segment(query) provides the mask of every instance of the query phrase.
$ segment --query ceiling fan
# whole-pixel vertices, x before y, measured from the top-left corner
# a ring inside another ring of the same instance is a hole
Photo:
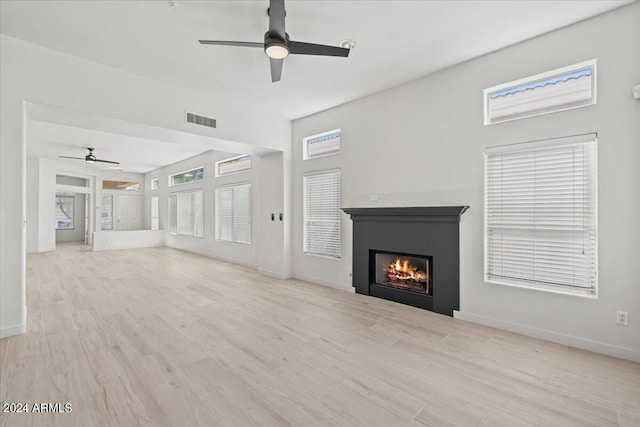
[[[113,164],[121,164],[118,162],[114,161],[97,159],[93,153],[94,149],[95,148],[86,148],[90,151],[89,152],[84,158],[78,157],[59,156],[59,158],[70,159],[80,160],[84,160],[87,163],[92,164],[97,162]]]
[[[314,55],[327,56],[348,57],[350,49],[345,47],[330,46],[290,40],[289,36],[285,31],[285,18],[286,14],[284,6],[284,0],[270,0],[270,4],[267,12],[269,17],[269,29],[264,36],[264,42],[250,42],[234,41],[212,40],[199,40],[199,43],[207,45],[221,45],[247,47],[263,48],[270,61],[272,82],[280,81],[282,72],[283,61],[289,54],[304,55]]]

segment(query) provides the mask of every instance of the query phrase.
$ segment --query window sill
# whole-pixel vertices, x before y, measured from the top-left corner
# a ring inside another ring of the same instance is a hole
[[[597,289],[592,294],[590,290],[585,289],[569,290],[546,288],[533,286],[529,286],[522,284],[511,283],[502,281],[494,280],[489,280],[485,278],[484,283],[516,288],[549,293],[571,296],[589,299],[594,300],[598,300]]]
[[[316,257],[323,258],[331,260],[340,260],[341,258],[341,256],[336,257],[334,256],[322,254],[318,254],[309,252],[304,252],[303,251],[304,255]]]

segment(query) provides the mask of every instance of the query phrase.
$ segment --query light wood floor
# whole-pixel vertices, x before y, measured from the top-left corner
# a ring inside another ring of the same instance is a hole
[[[282,281],[258,275],[254,270],[166,248],[93,253],[80,245],[60,245],[56,252],[28,256],[29,333],[0,341],[0,401],[71,403],[74,411],[66,414],[1,414],[1,426],[232,426],[330,426],[619,426],[640,426],[640,365],[472,324],[402,305],[292,280]]]

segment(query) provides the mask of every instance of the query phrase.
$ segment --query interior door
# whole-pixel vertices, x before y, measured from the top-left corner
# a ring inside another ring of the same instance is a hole
[[[138,195],[118,194],[117,197],[116,207],[117,215],[117,230],[138,230],[142,229],[142,197]]]

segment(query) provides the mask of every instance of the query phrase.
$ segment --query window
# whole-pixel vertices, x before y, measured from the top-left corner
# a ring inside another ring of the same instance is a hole
[[[216,163],[216,176],[222,176],[241,172],[251,170],[252,166],[252,159],[250,155],[245,155],[221,161]]]
[[[158,190],[159,188],[159,180],[158,178],[151,180],[151,190]]]
[[[251,231],[252,219],[251,208],[252,200],[250,183],[244,183],[215,188],[215,201],[216,205],[215,214],[215,238],[217,240],[249,244],[251,243]]]
[[[135,182],[119,181],[114,181],[105,180],[103,183],[103,190],[112,190],[135,191],[140,191],[141,187],[140,183]]]
[[[339,128],[335,130],[312,136],[303,139],[303,159],[306,160],[314,158],[326,156],[339,153],[341,149],[341,132]]]
[[[177,194],[170,194],[168,197],[168,230],[170,234],[177,234]]]
[[[56,196],[55,214],[56,224],[56,230],[74,230],[74,196]]]
[[[169,176],[169,187],[181,184],[199,181],[204,178],[204,172],[203,167],[194,169]]]
[[[151,197],[151,230],[159,230],[159,198],[158,196],[155,196]]]
[[[204,193],[201,189],[196,191],[175,193],[169,195],[169,233],[187,236],[200,237],[204,237],[204,222],[203,220],[204,216],[203,212],[204,206]]]
[[[103,195],[102,198],[101,223],[101,230],[113,230],[113,195]]]
[[[341,254],[341,223],[340,219],[341,189],[341,177],[339,169],[306,175],[303,179],[304,202],[303,213],[303,240],[304,252],[308,254],[321,255],[340,258]]]
[[[488,148],[485,153],[485,280],[491,282],[574,294],[595,295],[597,282],[597,211],[596,134]]]
[[[516,119],[565,110],[595,104],[596,102],[595,78],[596,66],[596,60],[581,63],[492,87],[484,90],[484,97],[485,125]]]

